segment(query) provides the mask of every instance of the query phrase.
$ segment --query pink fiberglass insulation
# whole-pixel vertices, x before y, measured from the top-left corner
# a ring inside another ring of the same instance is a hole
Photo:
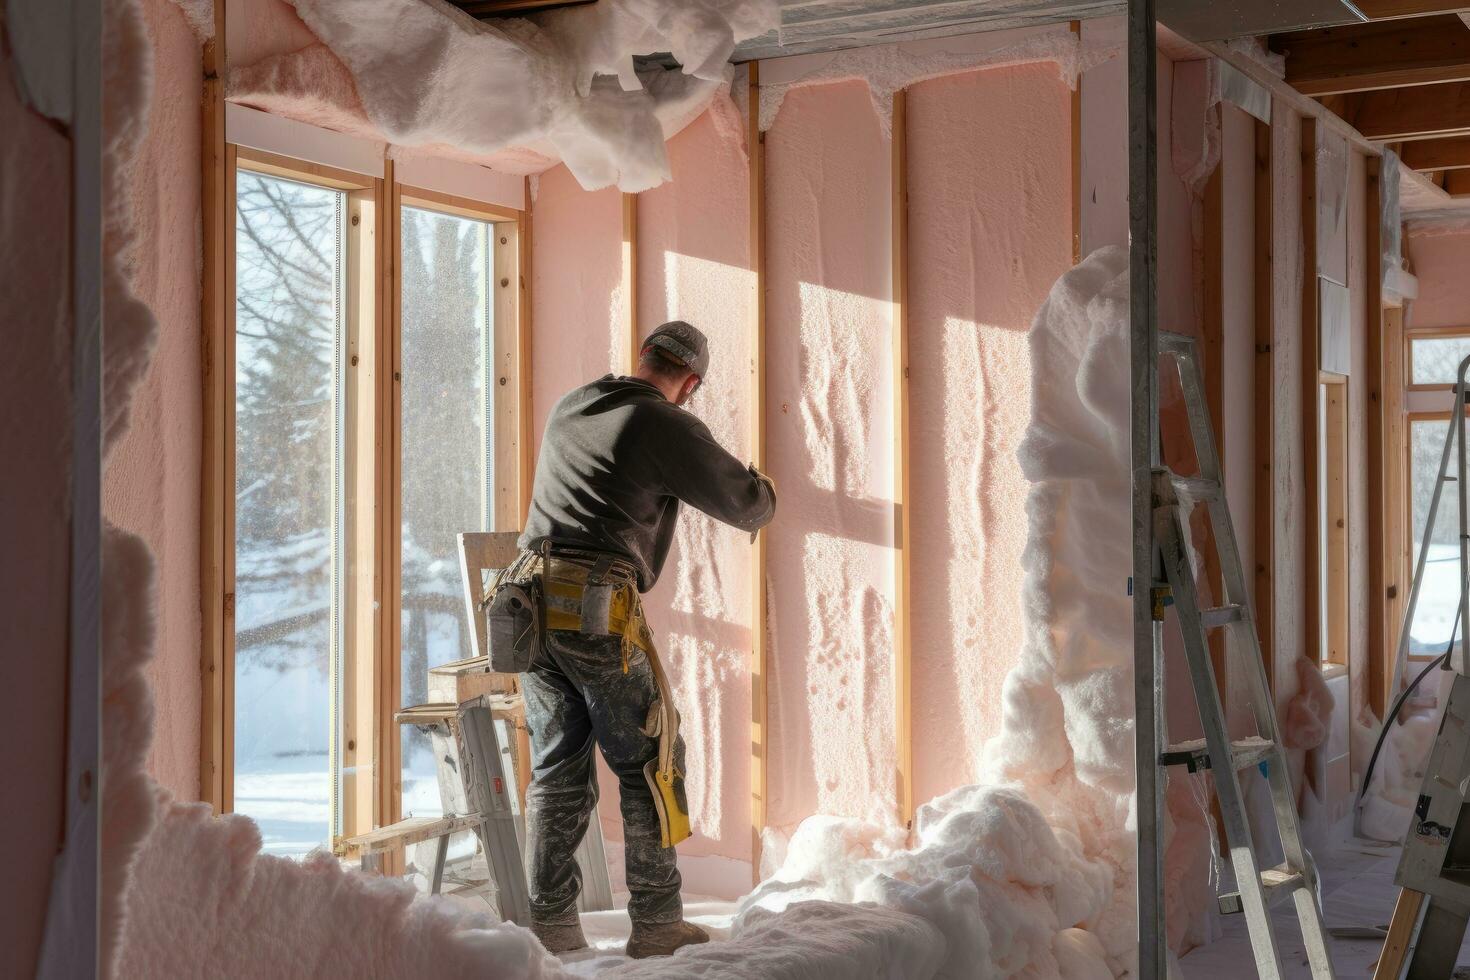
[[[6,357],[0,360],[0,435],[9,473],[26,477],[0,479],[0,522],[7,544],[6,560],[0,564],[0,621],[4,621],[8,652],[0,660],[0,684],[6,692],[21,692],[0,717],[0,735],[14,750],[0,754],[0,780],[26,804],[11,806],[6,825],[14,845],[9,858],[7,915],[0,916],[0,940],[7,952],[8,969],[23,977],[35,974],[55,854],[62,836],[64,788],[66,648],[68,634],[69,528],[65,503],[70,485],[71,355],[70,277],[66,275],[71,245],[69,208],[71,143],[65,133],[27,105],[17,87],[18,72],[7,36],[0,48],[0,188],[0,308],[7,310]]]
[[[200,139],[197,100],[201,67],[198,41],[177,4],[154,0],[143,4],[146,26],[156,49],[147,126],[125,182],[136,237],[147,245],[134,251],[133,289],[158,317],[158,344],[132,404],[130,425],[110,459],[104,478],[104,512],[111,523],[142,536],[158,559],[156,642],[162,654],[150,664],[149,675],[159,712],[147,770],[162,785],[186,800],[198,794],[200,685],[197,646],[201,630],[199,596],[199,517],[202,429],[199,316],[199,245],[200,169],[195,151]]]
[[[896,821],[895,744],[893,725],[892,522],[889,259],[889,152],[864,83],[846,82],[792,90],[766,139],[767,437],[770,469],[778,485],[779,512],[768,533],[769,669],[768,825],[786,834],[811,813],[840,814],[890,826]]]
[[[564,166],[544,173],[538,181],[532,232],[533,320],[535,325],[531,375],[535,458],[539,453],[542,432],[552,407],[568,390],[620,368],[622,347],[618,327],[624,302],[621,292],[621,196],[613,189],[584,192]]]
[[[207,805],[168,803],[135,868],[135,886],[129,898],[130,931],[116,975],[123,977],[177,977],[228,974],[235,977],[351,976],[438,977],[489,980],[558,980],[566,974],[526,929],[496,920],[489,911],[469,912],[451,900],[416,898],[413,886],[403,881],[372,877],[345,870],[331,854],[317,852],[302,862],[260,853],[260,836],[254,821],[234,815],[213,818]]]
[[[667,145],[674,180],[638,196],[638,326],[642,336],[667,319],[687,319],[709,336],[713,366],[690,406],[727,450],[748,459],[752,415],[749,376],[749,328],[755,278],[749,267],[748,168],[738,116],[727,98],[720,101]],[[748,536],[685,507],[663,578],[644,601],[678,703],[687,751],[688,790],[696,838],[679,848],[682,855],[715,855],[748,863],[751,858],[749,753],[745,736],[750,716],[751,546]],[[749,867],[734,869],[735,891],[696,872],[694,863],[685,862],[685,886],[694,894],[740,894],[749,884]]]
[[[1470,321],[1470,278],[1464,271],[1470,268],[1470,226],[1456,231],[1437,230],[1420,230],[1411,224],[1406,248],[1419,284],[1418,299],[1408,304],[1407,325],[1413,327],[1444,326],[1463,326]]]
[[[1128,488],[1127,253],[1118,247],[1096,252],[1057,280],[1027,339],[1035,378],[1030,398],[1030,422],[1019,453],[1027,481],[1027,539],[1019,564],[1025,623],[1020,660],[1004,681],[1001,732],[986,744],[981,785],[961,787],[919,808],[913,850],[898,849],[883,829],[851,819],[816,816],[798,828],[779,872],[756,889],[743,908],[781,908],[801,899],[869,900],[903,909],[937,924],[948,940],[940,976],[1032,976],[1109,977],[1132,968],[1136,960],[1133,902],[1131,601],[1116,585],[1129,567]]]
[[[448,4],[405,0],[290,0],[302,19],[348,68],[368,117],[389,141],[410,147],[441,143],[478,155],[526,147],[564,162],[583,186],[593,190],[615,184],[629,193],[646,190],[669,179],[664,141],[704,110],[729,77],[728,59],[735,43],[775,28],[779,12],[774,0],[702,0],[698,5],[669,0],[573,7],[484,22]],[[635,73],[634,56],[671,51],[684,70]]]
[[[1055,279],[1071,265],[1070,94],[1051,64],[1042,63],[948,76],[914,85],[907,95],[911,395],[912,603],[915,800],[925,801],[978,777],[981,746],[1000,726],[1000,684],[1022,646],[1022,609],[1018,570],[1026,534],[1026,483],[1017,453],[1030,413],[1031,378],[1027,337],[1032,320]]]

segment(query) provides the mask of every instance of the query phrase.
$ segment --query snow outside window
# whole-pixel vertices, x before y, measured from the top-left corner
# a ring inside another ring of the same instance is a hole
[[[1410,370],[1409,385],[1414,386],[1451,385],[1455,383],[1459,364],[1470,352],[1470,332],[1463,334],[1438,334],[1409,336]]]
[[[336,785],[341,770],[332,733],[341,682],[332,675],[341,643],[341,587],[343,567],[342,343],[345,307],[346,193],[240,169],[236,174],[235,523],[234,809],[257,820],[267,853],[300,857],[337,834]]]
[[[1458,500],[1455,483],[1450,482],[1443,488],[1430,543],[1424,576],[1411,629],[1410,654],[1416,656],[1437,656],[1445,651],[1452,635],[1459,597]],[[1449,425],[1448,418],[1410,418],[1410,487],[1412,539],[1411,570],[1417,562]],[[1452,455],[1450,475],[1455,473],[1455,460]]]

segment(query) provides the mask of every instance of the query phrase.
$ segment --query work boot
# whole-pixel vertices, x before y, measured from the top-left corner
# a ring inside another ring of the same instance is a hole
[[[588,947],[579,922],[563,925],[542,924],[532,921],[530,929],[547,951],[558,956]]]
[[[627,956],[634,959],[669,955],[682,946],[709,942],[709,934],[701,928],[683,920],[669,923],[649,924],[634,923],[631,935],[626,947]]]

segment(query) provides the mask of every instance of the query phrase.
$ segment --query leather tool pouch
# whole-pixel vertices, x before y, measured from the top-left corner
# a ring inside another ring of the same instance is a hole
[[[606,578],[611,567],[611,560],[605,556],[600,558],[587,577],[582,593],[580,611],[580,630],[583,635],[605,636],[610,634],[610,617],[613,594],[617,586]]]
[[[537,575],[512,576],[502,577],[492,592],[485,609],[491,670],[498,673],[519,673],[529,670],[541,645],[543,626],[541,577]]]

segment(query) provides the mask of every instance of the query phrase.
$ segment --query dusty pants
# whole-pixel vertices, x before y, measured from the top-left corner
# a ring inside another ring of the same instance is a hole
[[[657,698],[656,680],[646,654],[635,647],[629,651],[627,674],[623,672],[623,642],[620,636],[595,636],[567,630],[551,630],[531,669],[520,675],[532,750],[532,782],[527,795],[527,840],[532,918],[539,923],[556,925],[576,923],[581,877],[573,856],[594,814],[598,793],[592,752],[595,743],[618,780],[625,841],[625,863],[631,920],[643,923],[669,923],[683,918],[675,848],[662,847],[659,819],[642,767],[657,756],[658,741],[643,732],[649,707]],[[684,748],[681,738],[674,749],[677,768],[683,769]]]

